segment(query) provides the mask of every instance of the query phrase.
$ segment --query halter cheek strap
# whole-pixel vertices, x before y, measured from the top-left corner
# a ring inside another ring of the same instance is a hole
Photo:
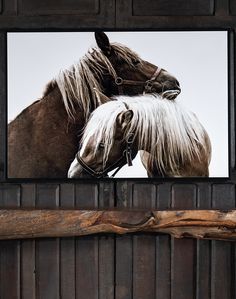
[[[162,68],[158,67],[157,68],[150,80],[147,80],[146,83],[144,90],[144,94],[145,92],[149,93],[153,90],[152,89],[154,82],[156,79],[160,74],[162,70]]]
[[[160,74],[162,70],[162,68],[158,67],[157,68],[150,80],[150,81],[154,81]]]

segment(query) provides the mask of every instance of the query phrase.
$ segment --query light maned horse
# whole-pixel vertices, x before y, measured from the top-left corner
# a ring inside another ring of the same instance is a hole
[[[72,178],[85,176],[106,177],[108,172],[127,163],[131,165],[131,161],[136,155],[139,150],[144,151],[142,161],[147,171],[149,177],[188,177],[209,176],[209,165],[211,157],[211,147],[210,140],[206,131],[201,124],[194,113],[187,111],[176,101],[170,101],[151,94],[149,95],[129,97],[125,96],[119,96],[114,100],[100,106],[93,113],[85,128],[81,143],[81,148],[69,169],[68,176]]]
[[[108,38],[104,32],[95,32],[97,46],[89,50],[79,62],[74,64],[71,68],[63,70],[57,77],[48,84],[42,98],[23,110],[8,126],[8,177],[13,178],[65,178],[76,153],[81,131],[85,124],[91,112],[102,103],[95,95],[93,88],[109,97],[120,94],[133,95],[156,92],[171,100],[175,98],[181,91],[177,79],[163,69],[143,60],[135,53],[124,45],[109,42]]]

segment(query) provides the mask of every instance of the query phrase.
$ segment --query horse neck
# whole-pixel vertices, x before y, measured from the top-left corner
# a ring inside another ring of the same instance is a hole
[[[75,111],[73,116],[69,116],[66,110],[62,95],[60,90],[57,84],[55,82],[53,83],[47,87],[47,89],[44,94],[44,97],[41,99],[42,103],[46,110],[48,110],[53,118],[54,119],[58,118],[63,123],[69,124],[71,126],[76,126],[81,125],[78,127],[82,126],[85,122],[84,114],[82,108],[78,105],[75,106]],[[57,111],[57,113],[54,112]]]
[[[70,120],[66,111],[59,88],[55,85],[51,90],[44,94],[43,98],[28,107],[9,124],[8,136],[9,174],[10,177],[22,177],[27,178],[45,177],[65,178],[71,161],[73,160],[79,144],[79,134],[83,127],[84,123],[84,117],[82,112],[78,111],[74,120]]]
[[[80,107],[76,107],[76,111],[73,115],[73,117],[69,116],[66,110],[59,87],[55,83],[55,85],[48,93],[44,95],[40,102],[40,107],[38,110],[41,115],[41,117],[45,123],[42,126],[43,130],[48,131],[48,134],[57,134],[57,138],[61,140],[64,143],[71,143],[70,147],[74,149],[73,154],[79,143],[79,134],[83,128],[85,123],[85,119],[83,111]]]

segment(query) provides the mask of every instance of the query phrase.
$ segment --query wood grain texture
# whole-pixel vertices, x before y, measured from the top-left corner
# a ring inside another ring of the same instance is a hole
[[[223,16],[225,17],[229,16],[229,1],[221,0],[216,0],[214,1],[215,3],[214,15],[217,17]]]
[[[196,299],[206,299],[211,298],[210,293],[211,295],[211,255],[212,241],[208,240],[197,240],[196,258],[196,295]],[[211,209],[211,185],[203,182],[198,184],[197,189],[197,209]]]
[[[156,281],[156,298],[161,299],[171,298],[171,240],[171,236],[167,235],[157,235],[156,238],[156,269],[155,273]],[[170,209],[171,205],[171,191],[172,183],[166,183],[164,184],[159,184],[157,188],[157,196],[156,209]]]
[[[51,237],[81,236],[100,233],[113,233],[122,234],[136,232],[141,232],[162,233],[169,234],[176,238],[181,238],[185,237],[189,238],[227,240],[236,240],[236,210],[229,211],[211,210],[192,210],[152,211],[142,210],[138,211],[98,210],[36,210],[28,210],[0,209],[0,239],[17,239],[28,238]]]
[[[75,263],[76,265],[75,256],[75,237],[70,237],[68,238],[61,238],[60,241],[60,293],[61,299],[74,299],[75,297],[76,284],[75,279],[75,274],[76,270]],[[73,209],[75,204],[75,189],[73,184],[60,184],[60,207]]]
[[[220,0],[210,1],[206,0],[186,1],[159,0],[155,1],[127,0],[116,0],[116,24],[117,28],[127,28],[163,29],[188,29],[193,28],[197,29],[222,28],[234,28],[235,26],[236,18],[229,14],[228,1]],[[188,5],[189,1],[193,4]],[[159,6],[161,2],[162,6]]]
[[[96,236],[84,236],[80,238],[76,238],[75,245],[75,264],[76,270],[75,277],[76,289],[75,298],[78,299],[88,299],[86,298],[97,299],[98,297],[99,288],[98,281],[99,264],[98,249],[99,251],[98,237]],[[98,184],[94,183],[90,183],[86,184],[79,183],[75,185],[75,207],[81,209],[81,208],[94,209],[98,209]]]
[[[50,237],[46,239],[41,239],[36,241],[35,249],[36,261],[35,276],[36,274],[36,299],[55,298],[59,298],[60,292],[60,265],[59,254],[60,244],[58,238],[51,239]],[[36,208],[59,208],[59,186],[56,184],[40,184],[37,185],[36,198]],[[47,223],[47,218],[43,220]],[[32,226],[35,225],[35,222],[30,225]],[[37,219],[34,220],[37,222]]]
[[[99,298],[107,299],[114,298],[114,289],[115,255],[115,237],[112,233],[108,235],[99,236],[99,240],[98,244],[99,248],[98,253],[99,253],[98,258],[99,271],[98,274],[99,294]],[[100,182],[99,187],[99,209],[108,209],[114,207],[114,182],[110,181],[111,182]]]
[[[133,236],[129,235],[116,235],[116,259],[115,286],[115,299],[133,299]],[[118,209],[128,209],[132,208],[133,187],[133,183],[129,181],[121,181],[116,183],[116,201]]]
[[[24,0],[18,0],[18,11],[19,15],[53,15],[57,14],[64,15],[68,14],[69,15],[91,15],[99,13],[100,1],[98,0],[62,0],[58,1],[52,0],[42,0],[38,1]]]
[[[21,293],[22,299],[27,299],[29,298],[36,299],[36,294],[35,290],[36,285],[35,274],[35,239],[26,239],[21,241]],[[28,208],[34,208],[35,206],[36,192],[36,188],[35,184],[21,184],[21,207]]]
[[[171,247],[171,279],[172,283],[171,294],[171,298],[173,299],[177,298],[182,299],[194,298],[195,288],[195,255],[196,241],[184,239],[185,240],[177,240],[172,238]],[[196,185],[192,184],[182,185],[184,184],[173,184],[172,189],[172,201],[171,206],[175,209],[180,209],[184,207],[188,209],[192,209],[196,207]]]
[[[235,282],[234,284],[235,271],[234,267],[235,263],[234,250],[235,252],[235,243],[225,243],[217,241],[212,241],[212,261],[211,284],[211,293],[213,298],[218,299],[222,298],[227,299],[235,298]],[[212,209],[235,209],[235,184],[213,184],[212,189]],[[224,196],[224,200],[222,200],[222,196]]]
[[[230,14],[232,15],[236,15],[236,2],[233,0],[229,0],[229,5],[230,9],[228,10],[230,10]]]
[[[0,16],[0,29],[7,29],[15,28],[20,29],[35,29],[44,31],[48,29],[64,30],[69,29],[74,30],[89,29],[93,30],[96,28],[100,29],[103,28],[115,28],[115,0],[59,0],[61,1],[51,0],[48,1],[44,0],[40,1],[20,0],[17,1],[13,0],[5,0],[3,4],[3,12]]]
[[[156,241],[152,235],[148,235],[142,234],[143,235],[134,236],[133,239],[133,297],[138,299],[147,298],[147,299],[155,297],[156,290],[155,285],[155,280],[152,278],[155,277],[155,267]],[[156,209],[156,185],[148,183],[141,183],[139,184],[134,184],[133,189],[133,205],[134,209],[140,208],[147,209]]]
[[[177,15],[182,16],[191,15],[189,16],[206,15],[214,15],[214,0],[187,0],[189,1],[181,0],[158,0],[154,1],[150,0],[142,1],[144,0],[132,0],[133,15],[140,16],[175,16]]]
[[[0,298],[3,299],[10,299],[8,298],[20,299],[20,289],[21,291],[20,282],[20,241],[11,240],[9,241],[1,241],[0,244]],[[20,206],[20,185],[2,185],[0,188],[0,205],[8,208]]]

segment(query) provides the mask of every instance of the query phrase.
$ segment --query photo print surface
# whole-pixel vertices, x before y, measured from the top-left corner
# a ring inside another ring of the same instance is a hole
[[[116,178],[155,177],[229,177],[228,138],[228,66],[227,31],[184,31],[148,32],[112,32],[100,33],[88,32],[8,33],[8,155],[8,178],[97,178],[111,176],[117,169]]]

